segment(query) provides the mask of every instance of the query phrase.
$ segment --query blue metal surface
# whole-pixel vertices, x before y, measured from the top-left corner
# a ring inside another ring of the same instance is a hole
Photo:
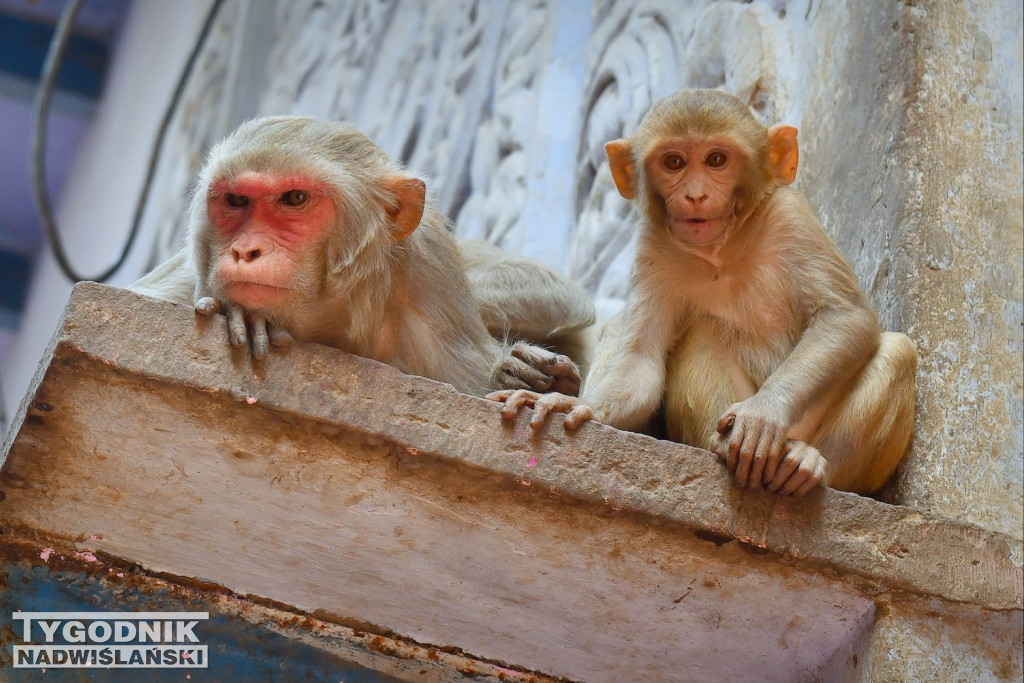
[[[50,25],[7,14],[0,13],[0,70],[14,76],[32,81],[39,79],[54,27]],[[57,82],[57,88],[94,99],[98,97],[102,87],[109,57],[109,46],[100,40],[72,34],[60,70]]]
[[[239,617],[226,614],[200,599],[185,600],[169,591],[136,581],[110,582],[102,574],[53,568],[23,561],[4,561],[0,558],[0,665],[0,680],[16,681],[329,681],[351,683],[370,683],[398,680],[344,660],[318,648],[303,644]],[[196,628],[196,634],[208,648],[209,669],[12,669],[13,645],[21,643],[22,622],[11,619],[14,611],[91,611],[158,611],[163,612],[206,611],[211,617]]]

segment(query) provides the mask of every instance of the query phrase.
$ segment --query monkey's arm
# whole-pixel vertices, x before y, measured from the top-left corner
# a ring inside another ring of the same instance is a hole
[[[598,344],[595,362],[589,374],[581,395],[581,401],[593,407],[595,420],[625,430],[639,430],[645,428],[660,405],[665,383],[665,358],[675,331],[676,314],[666,297],[646,295],[642,293],[629,301],[626,309],[607,323]]]
[[[532,407],[536,410],[530,426],[540,427],[550,412],[567,412],[564,422],[567,428],[574,429],[590,418],[623,430],[637,430],[645,427],[660,405],[665,379],[665,356],[674,333],[676,316],[669,302],[662,297],[645,296],[641,294],[629,299],[626,310],[608,322],[598,345],[598,360],[588,374],[582,397],[578,399],[558,393],[541,395],[527,391],[496,392],[487,397],[493,400],[506,402],[501,416],[512,420],[522,407]]]
[[[197,279],[187,248],[183,248],[161,264],[128,287],[132,291],[159,299],[185,304],[190,304],[194,302],[193,296]]]
[[[810,321],[792,352],[770,376],[753,396],[730,407],[720,418],[716,429],[723,437],[718,449],[730,468],[735,470],[738,483],[772,481],[796,429],[806,431],[805,421],[818,419],[844,385],[864,364],[878,345],[880,333],[876,316],[867,306],[852,301],[831,304],[812,313]]]

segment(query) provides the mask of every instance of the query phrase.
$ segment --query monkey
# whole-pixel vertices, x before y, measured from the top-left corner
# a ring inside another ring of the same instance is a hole
[[[805,495],[820,484],[865,495],[875,492],[887,481],[907,449],[913,428],[917,355],[913,342],[901,333],[883,332],[851,267],[824,230],[806,199],[793,187],[799,158],[796,127],[760,125],[742,101],[717,90],[682,90],[656,101],[632,136],[607,143],[606,151],[615,187],[624,198],[636,201],[642,219],[626,307],[607,324],[579,398],[521,390],[494,392],[490,399],[504,402],[502,417],[512,419],[523,406],[535,407],[531,425],[541,427],[550,411],[563,412],[568,430],[592,419],[626,430],[642,430],[660,410],[669,439],[716,452],[740,487],[764,488],[784,494]]]
[[[235,348],[248,346],[254,359],[266,358],[271,347],[286,347],[294,340],[323,344],[392,365],[402,371],[446,382],[463,392],[478,395],[505,387],[576,394],[580,383],[579,367],[568,357],[538,345],[548,340],[568,345],[594,321],[593,305],[583,288],[537,263],[508,256],[495,247],[456,243],[446,218],[428,200],[424,181],[409,174],[352,124],[289,116],[249,120],[211,149],[189,202],[185,247],[129,288],[139,293],[193,306],[201,317],[223,312],[227,316],[229,341]],[[476,298],[470,282],[471,273],[481,296]]]

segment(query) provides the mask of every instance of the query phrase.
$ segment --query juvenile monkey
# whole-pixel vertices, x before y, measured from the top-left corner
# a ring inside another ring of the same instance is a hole
[[[606,150],[615,184],[622,197],[636,200],[643,218],[626,309],[606,329],[580,399],[510,390],[490,396],[506,402],[502,415],[511,419],[522,406],[534,405],[533,426],[541,425],[550,411],[566,412],[565,425],[572,430],[589,418],[628,430],[642,429],[662,407],[669,438],[716,452],[741,486],[761,487],[787,494],[805,494],[821,483],[862,494],[876,491],[889,478],[908,446],[913,424],[916,353],[913,343],[903,334],[883,333],[850,266],[826,234],[803,195],[791,188],[798,162],[797,130],[788,126],[762,127],[739,99],[714,90],[683,90],[656,102],[632,137],[607,143]]]
[[[266,357],[271,345],[284,346],[294,339],[327,345],[393,365],[403,371],[451,383],[462,392],[480,395],[497,388],[529,388],[574,393],[579,389],[579,370],[570,359],[530,343],[504,341],[529,324],[519,316],[530,310],[521,302],[532,299],[543,320],[558,323],[527,336],[534,341],[565,341],[592,323],[593,307],[583,289],[537,264],[508,260],[497,248],[468,247],[484,299],[473,298],[463,254],[448,229],[448,222],[427,200],[423,181],[408,174],[351,124],[300,117],[271,117],[247,122],[211,150],[191,200],[187,243],[183,250],[130,287],[138,292],[195,306],[199,314],[227,313],[230,344],[240,347],[250,344],[253,357]],[[534,298],[532,285],[539,271],[552,289]],[[493,298],[509,315],[481,315]],[[528,268],[518,277],[516,267]]]

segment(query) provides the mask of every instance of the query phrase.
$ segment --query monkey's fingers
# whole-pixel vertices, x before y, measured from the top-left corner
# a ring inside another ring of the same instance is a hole
[[[540,392],[545,392],[551,388],[553,381],[552,377],[534,366],[517,358],[510,357],[502,361],[497,380],[503,386],[510,389],[525,389]]]
[[[503,389],[505,390],[500,390],[489,393],[484,396],[484,399],[496,402],[504,402],[513,394],[515,390],[509,389]]]
[[[564,423],[566,429],[573,430],[577,429],[583,422],[594,419],[594,414],[592,409],[589,405],[583,404],[578,404],[565,416]]]
[[[239,347],[246,345],[247,341],[247,333],[245,316],[244,312],[240,307],[233,305],[228,305],[226,312],[228,322],[229,340],[232,346]]]
[[[522,407],[533,407],[542,395],[538,393],[523,389],[519,389],[511,392],[505,399],[505,404],[501,410],[501,414],[504,419],[515,419]]]
[[[534,403],[534,413],[530,423],[531,427],[535,428],[540,428],[544,423],[551,412],[571,413],[579,404],[577,398],[557,393],[550,393],[539,397]]]
[[[825,481],[827,463],[818,450],[808,444],[794,441],[789,444],[789,450],[769,488],[784,495],[803,495]]]
[[[771,491],[778,492],[797,468],[799,467],[800,461],[799,454],[794,452],[797,446],[798,442],[792,442],[789,447],[790,449],[782,459],[773,478],[768,484],[767,488]]]
[[[567,356],[554,353],[545,349],[520,342],[512,346],[512,355],[545,374],[549,382],[548,386],[540,390],[550,390],[572,396],[578,395],[581,382],[578,366]]]
[[[735,452],[736,464],[735,476],[738,484],[743,487],[747,487],[762,431],[762,426],[758,421],[748,420],[742,420],[739,425],[735,426],[730,436],[730,456]]]
[[[765,473],[770,469],[774,471],[777,467],[778,461],[781,456],[781,452],[785,441],[781,438],[782,430],[773,424],[765,424],[757,444],[748,482],[751,487],[759,487],[765,482]],[[769,482],[772,477],[768,477]]]
[[[556,356],[559,360],[558,365],[552,369],[552,375],[554,379],[551,390],[557,392],[570,396],[578,396],[582,382],[578,368],[574,362],[566,356]]]
[[[774,434],[774,438],[768,447],[769,453],[763,472],[762,481],[766,484],[774,480],[777,470],[786,450],[786,442],[787,442],[785,430],[781,429],[777,429]]]
[[[204,316],[211,316],[220,312],[221,310],[221,303],[218,299],[211,297],[202,297],[195,303],[195,311]]]
[[[270,341],[267,329],[267,323],[264,317],[260,316],[253,316],[250,321],[251,344],[252,354],[253,358],[262,359],[268,355]]]
[[[554,353],[546,349],[523,342],[516,342],[510,350],[511,358],[505,362],[512,374],[529,384],[526,388],[536,391],[553,391],[572,396],[578,395],[581,383],[581,379],[578,367],[568,356]]]

